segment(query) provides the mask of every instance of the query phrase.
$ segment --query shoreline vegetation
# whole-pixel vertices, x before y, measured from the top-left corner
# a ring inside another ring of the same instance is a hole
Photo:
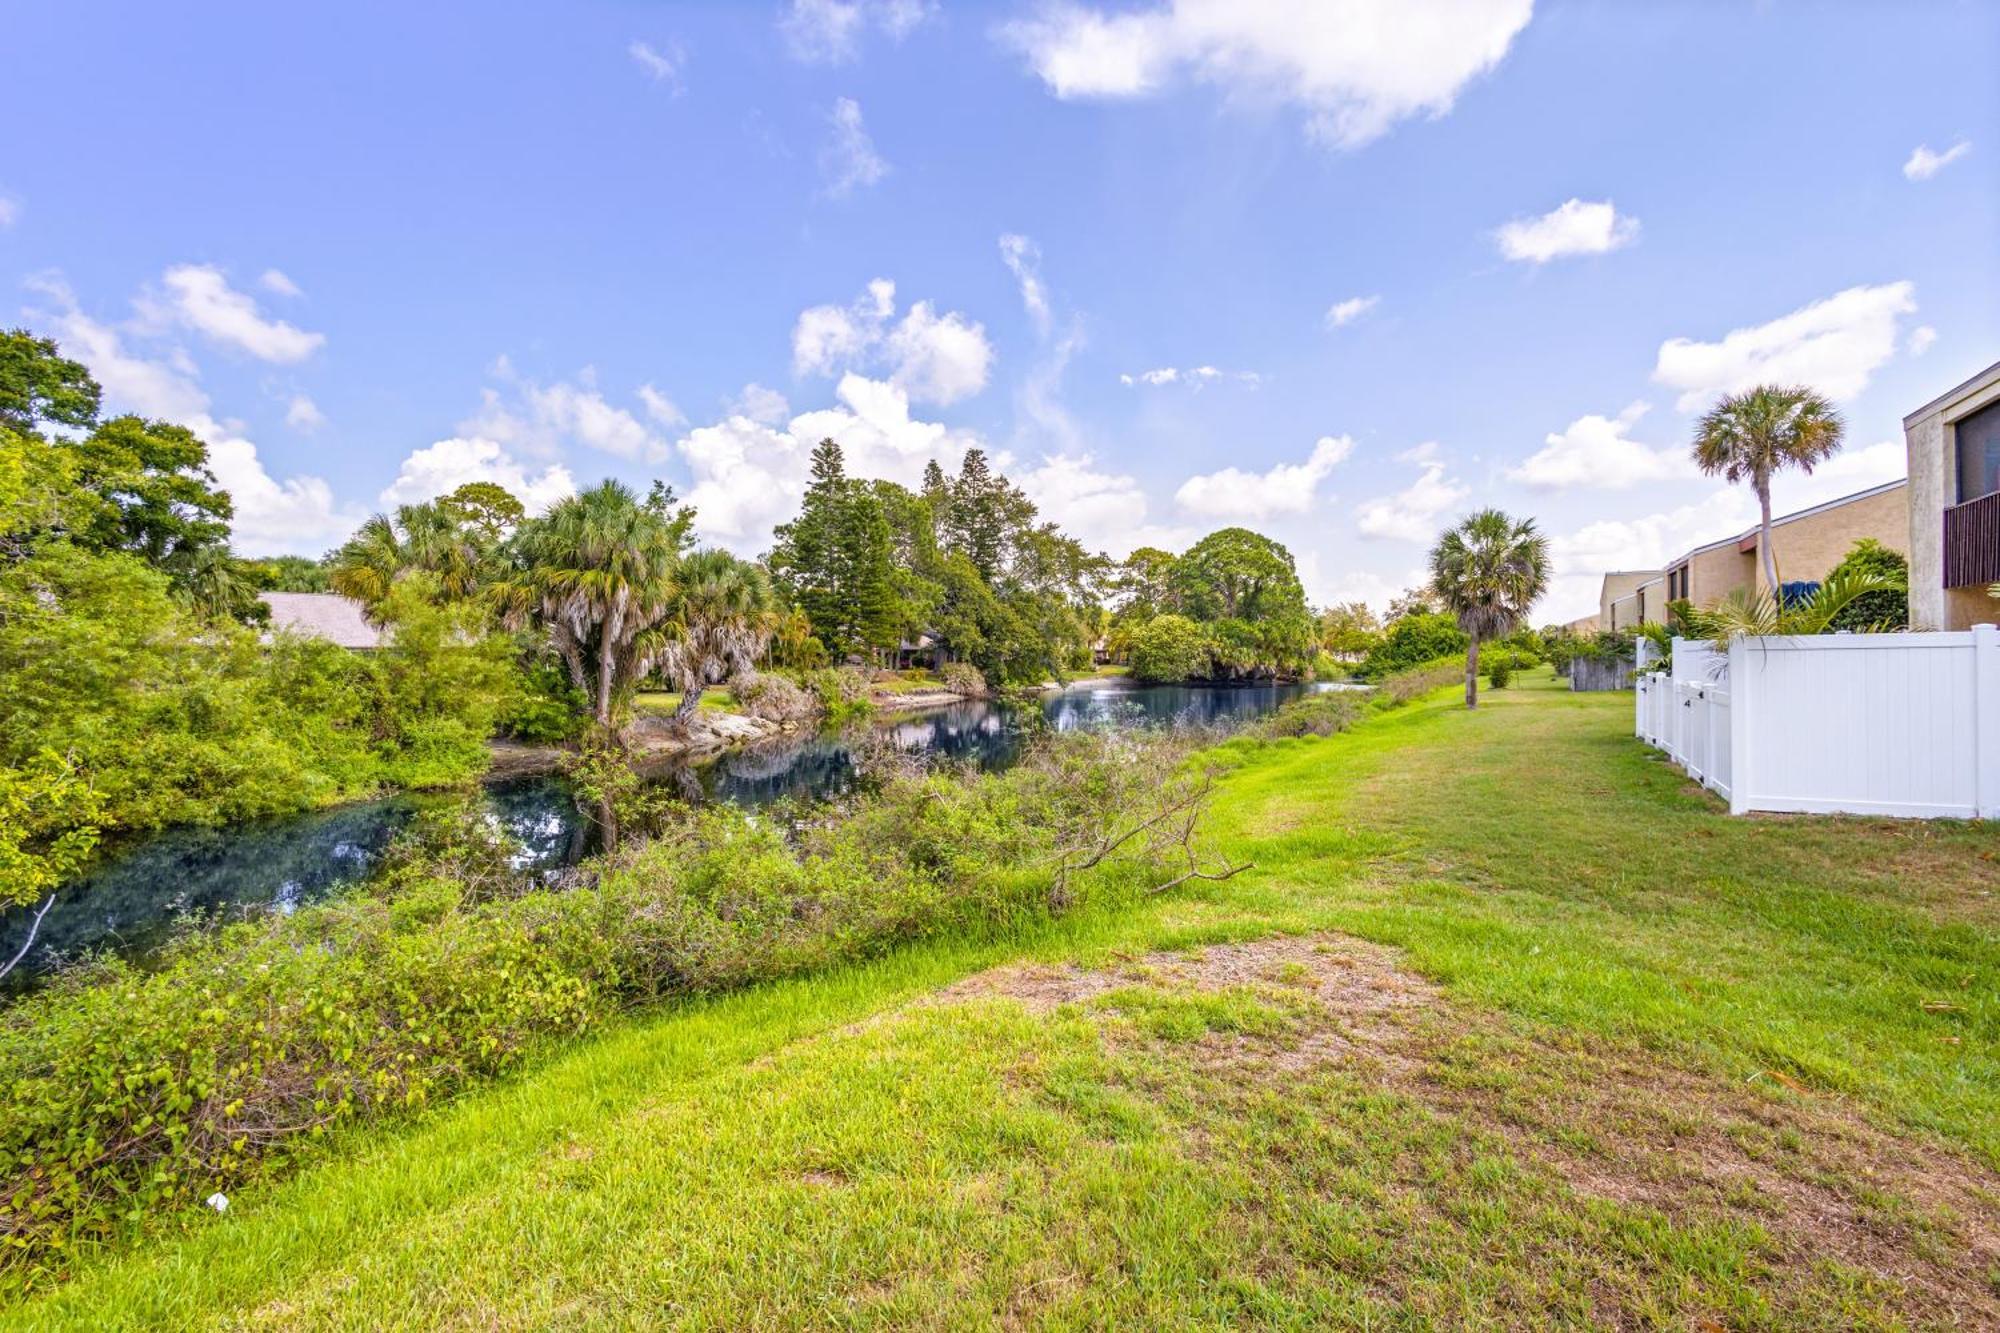
[[[1017,767],[990,776],[891,769],[858,798],[761,821],[727,808],[688,809],[639,792],[619,814],[626,844],[566,874],[563,889],[542,888],[509,869],[509,849],[470,811],[427,815],[366,886],[297,912],[183,935],[145,969],[111,958],[71,966],[0,1014],[0,1283],[33,1285],[63,1273],[77,1252],[131,1240],[196,1201],[283,1169],[336,1130],[433,1106],[633,1007],[726,990],[870,956],[901,942],[957,932],[982,933],[1062,916],[1084,903],[1122,903],[1237,870],[1204,846],[1200,826],[1214,782],[1201,748],[1216,735],[1171,732],[1044,737]],[[1366,705],[1350,695],[1309,699],[1321,735],[1411,698],[1456,673],[1455,662],[1414,675]]]
[[[1183,796],[1201,792],[1197,856],[1211,877],[1156,895],[1187,863],[1176,837],[1063,877],[1069,901],[1057,908],[1054,872],[1104,845],[1096,783],[1130,824],[1130,738],[1105,737],[994,779],[896,778],[878,800],[752,836],[714,810],[622,850],[570,893],[511,896],[478,839],[447,829],[373,891],[230,938],[227,963],[200,943],[170,970],[5,1015],[0,1048],[9,1076],[12,1170],[24,1141],[177,1146],[171,1157],[111,1165],[18,1238],[9,1278],[23,1318],[49,1328],[272,1318],[307,1325],[577,1319],[639,1308],[713,1326],[812,1318],[831,1292],[865,1292],[847,1312],[859,1324],[1021,1317],[1058,1323],[1321,1322],[1789,1324],[1823,1314],[1884,1326],[2000,1317],[1990,1238],[2000,1224],[2000,1093],[1991,1079],[1995,833],[1975,825],[1727,818],[1712,799],[1628,741],[1623,704],[1531,670],[1471,711],[1452,704],[1460,662],[1388,679],[1377,696],[1318,694],[1235,736],[1172,753]],[[754,1266],[729,1261],[749,1234],[770,1236]],[[253,1031],[265,1056],[220,1058]],[[225,1217],[198,1207],[211,1188],[231,1197]]]

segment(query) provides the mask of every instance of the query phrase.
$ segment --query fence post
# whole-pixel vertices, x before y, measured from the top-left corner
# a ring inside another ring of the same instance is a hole
[[[1975,807],[1979,818],[2000,819],[2000,629],[1991,623],[1972,626],[1975,686],[1973,700],[1975,749]]]
[[[1753,691],[1749,681],[1747,639],[1739,634],[1727,644],[1730,703],[1729,734],[1731,780],[1729,800],[1732,816],[1749,813],[1755,766],[1752,750],[1750,724],[1753,708]]]

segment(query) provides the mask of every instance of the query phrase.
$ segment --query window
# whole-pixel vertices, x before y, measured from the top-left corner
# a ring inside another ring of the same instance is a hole
[[[1958,420],[1954,425],[1957,453],[1958,503],[1964,503],[2000,490],[2000,401]]]

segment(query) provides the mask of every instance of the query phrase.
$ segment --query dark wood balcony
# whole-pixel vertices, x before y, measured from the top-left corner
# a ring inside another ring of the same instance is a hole
[[[1948,588],[1983,585],[2000,582],[2000,491],[1945,509],[1943,516],[1943,585]]]

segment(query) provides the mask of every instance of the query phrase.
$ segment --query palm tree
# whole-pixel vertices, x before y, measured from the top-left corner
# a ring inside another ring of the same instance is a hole
[[[349,540],[334,553],[329,567],[329,585],[336,593],[354,600],[371,609],[386,598],[396,577],[410,565],[410,558],[392,521],[387,515],[377,514],[367,519]]]
[[[616,481],[609,481],[558,502],[542,517],[522,524],[510,545],[516,569],[493,586],[494,598],[512,629],[532,625],[543,630],[577,688],[588,697],[600,733],[609,733],[633,689],[665,651],[669,639],[664,629],[673,614],[681,531],[675,521]]]
[[[1491,507],[1465,519],[1442,535],[1429,556],[1433,592],[1470,638],[1466,676],[1466,707],[1476,708],[1479,647],[1483,639],[1502,637],[1520,624],[1547,586],[1549,560],[1547,539],[1538,533],[1533,520],[1519,520]]]
[[[775,625],[775,600],[764,571],[721,550],[705,550],[687,557],[680,565],[674,608],[661,661],[662,671],[682,693],[675,719],[684,724],[694,716],[706,686],[752,670],[770,641]]]
[[[373,514],[333,556],[328,580],[334,591],[360,602],[373,615],[402,574],[420,569],[437,576],[437,596],[444,601],[460,601],[475,595],[489,570],[493,546],[467,518],[439,503],[400,506],[393,516]]]
[[[1767,586],[1775,592],[1780,586],[1772,536],[1770,480],[1775,472],[1794,466],[1807,473],[1841,447],[1845,426],[1827,399],[1808,387],[1765,385],[1722,397],[1700,420],[1692,448],[1693,459],[1705,474],[1721,474],[1732,484],[1748,479],[1760,504],[1759,556]]]

